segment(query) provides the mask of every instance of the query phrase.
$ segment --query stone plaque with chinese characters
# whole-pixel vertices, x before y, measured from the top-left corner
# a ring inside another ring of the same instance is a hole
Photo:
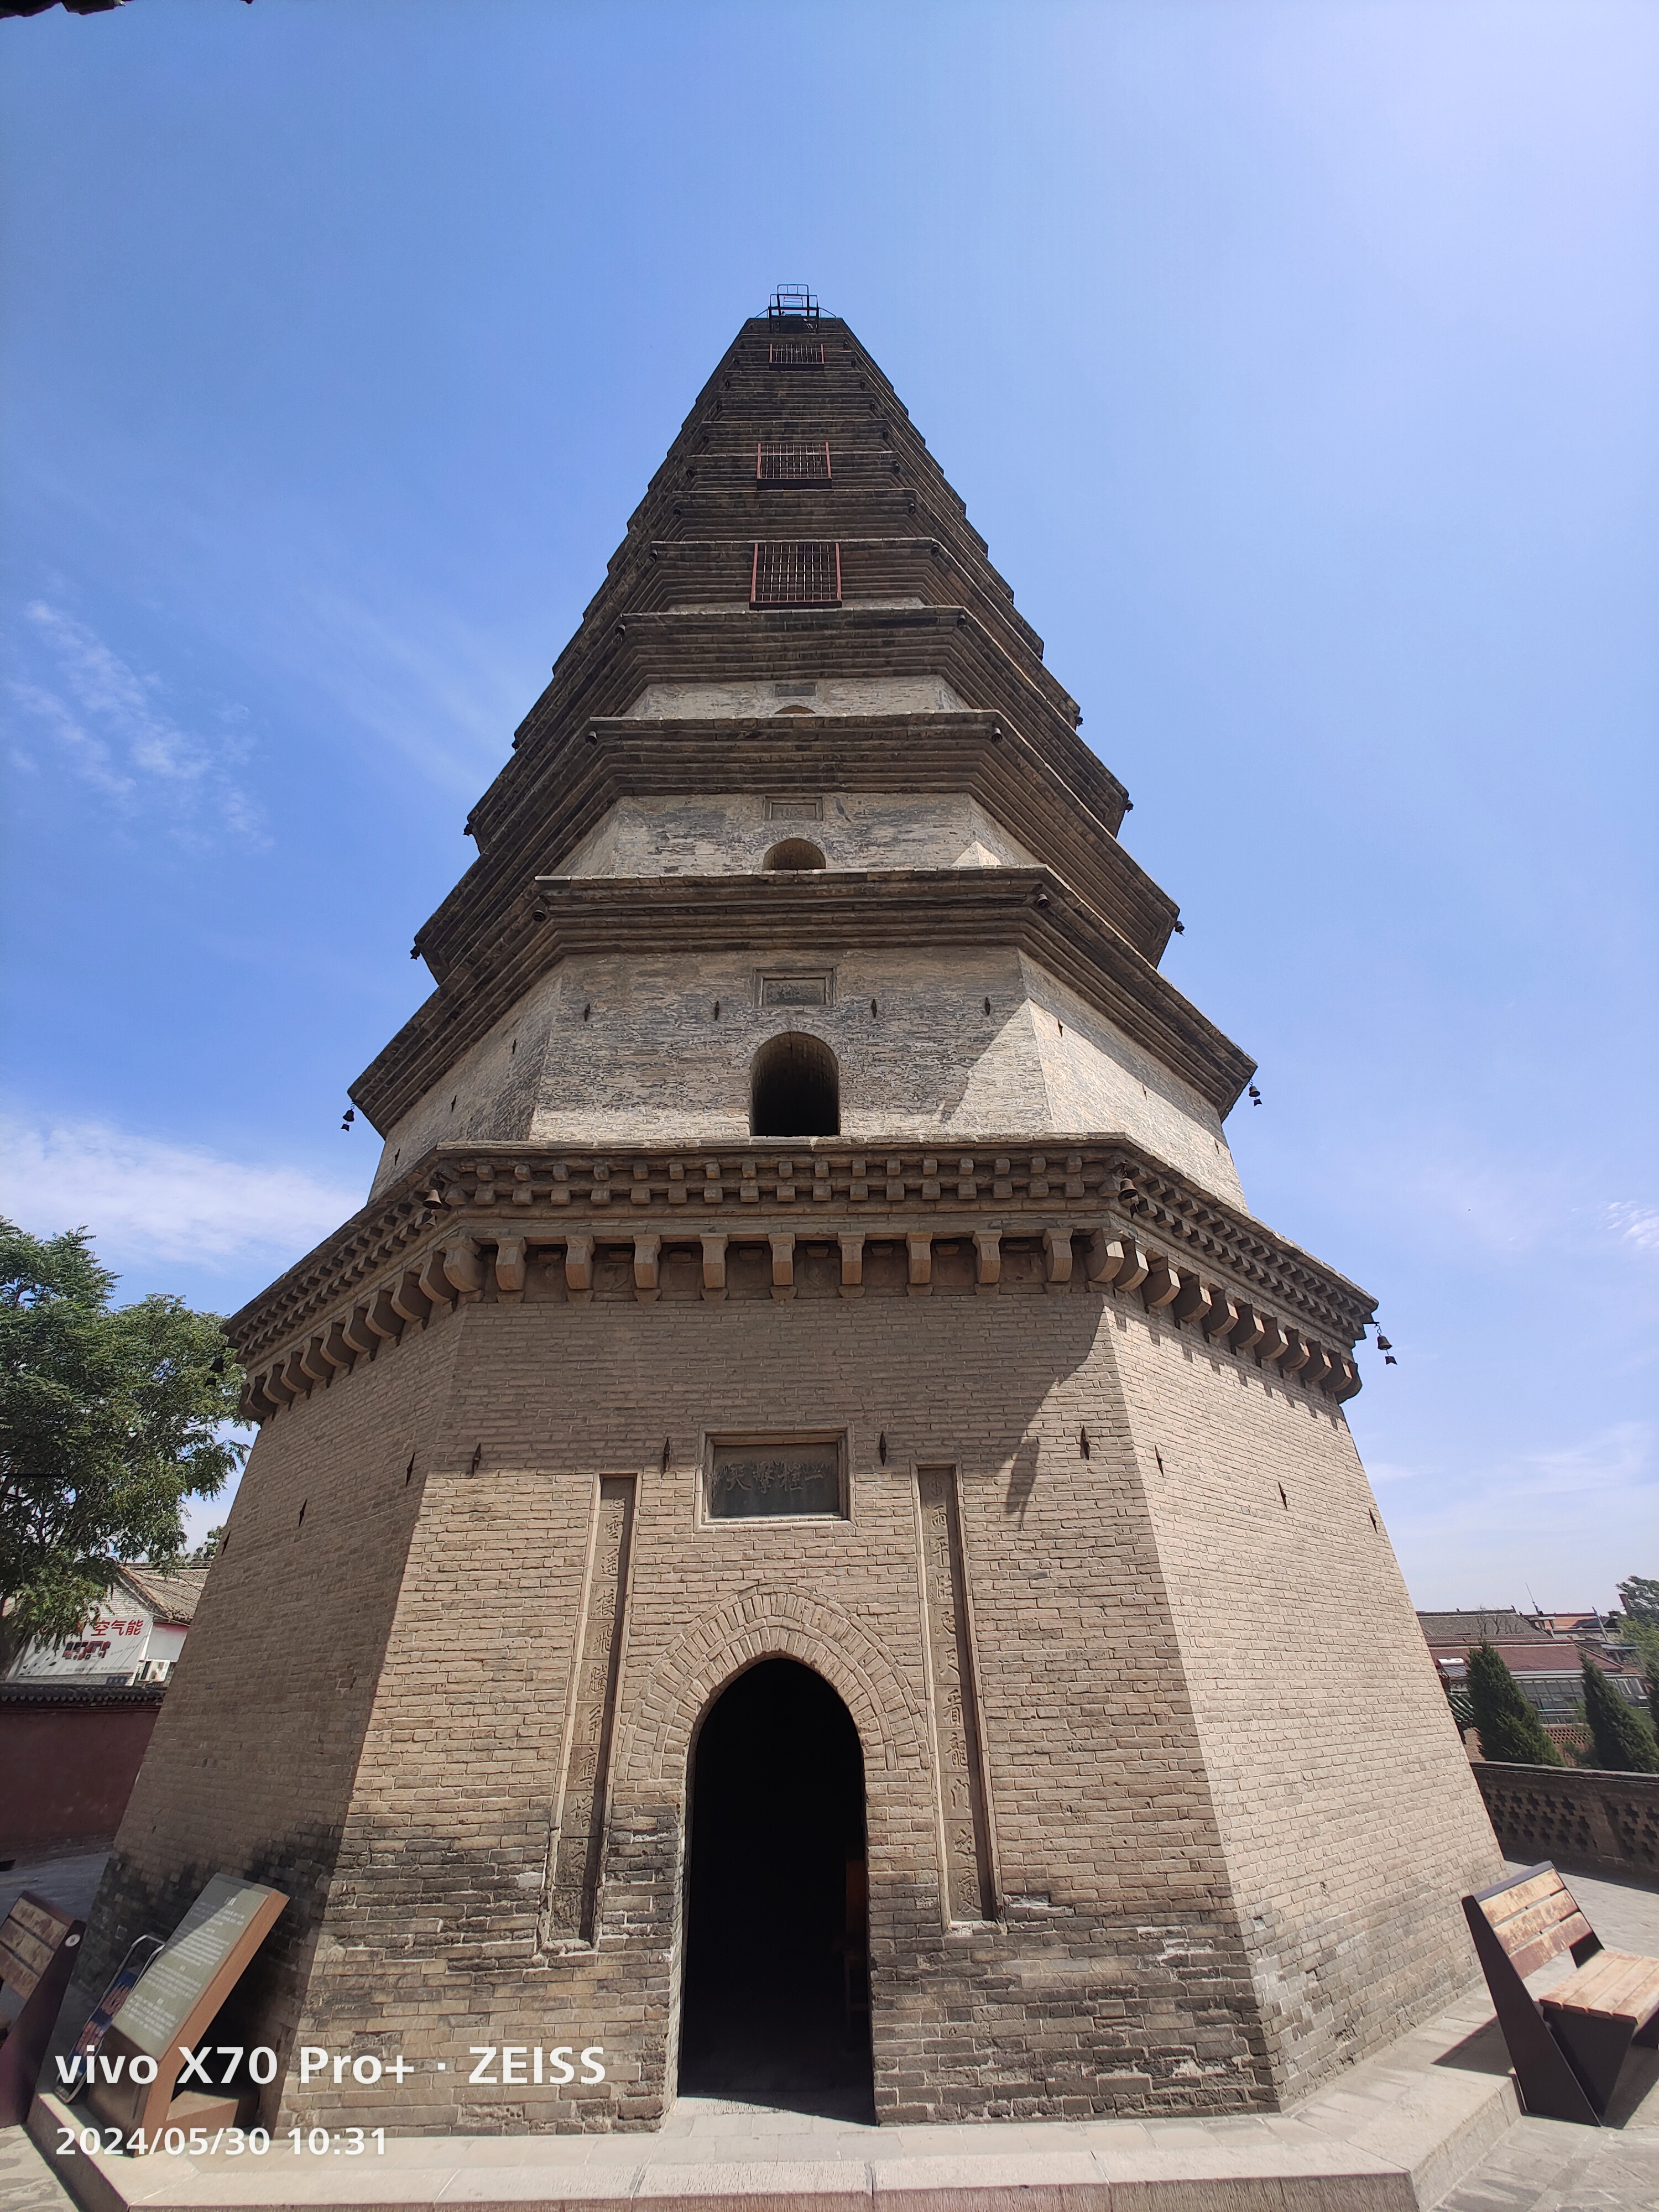
[[[825,972],[798,974],[769,974],[761,978],[761,1004],[766,1007],[820,1006],[829,1004],[829,976]]]
[[[844,1516],[840,1448],[837,1440],[831,1439],[716,1444],[712,1454],[708,1510],[712,1519],[795,1516]]]

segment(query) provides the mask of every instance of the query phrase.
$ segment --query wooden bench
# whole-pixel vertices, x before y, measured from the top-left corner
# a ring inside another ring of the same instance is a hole
[[[1530,2115],[1601,2125],[1632,2042],[1659,2043],[1659,1961],[1605,1948],[1552,1862],[1543,1862],[1462,1901],[1510,2056],[1523,2106]],[[1535,1998],[1525,1985],[1525,1978],[1567,1952],[1578,1970]]]

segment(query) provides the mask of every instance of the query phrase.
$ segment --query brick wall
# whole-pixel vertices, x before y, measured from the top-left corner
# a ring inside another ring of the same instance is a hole
[[[1231,1353],[1115,1303],[1109,1321],[1200,1738],[1279,2088],[1286,2095],[1388,2042],[1466,1983],[1476,1970],[1458,1899],[1498,1876],[1500,1856],[1346,1421],[1335,1406]]]
[[[686,717],[720,719],[775,714],[780,705],[799,695],[800,684],[741,680],[726,682],[657,682],[647,684],[625,710],[631,718],[653,720]],[[811,685],[814,711],[828,714],[939,713],[959,709],[963,703],[945,678],[927,673],[884,676],[846,674],[821,677]]]
[[[1423,1900],[1474,1879],[1479,1804],[1436,1685],[1419,1694],[1423,1644],[1377,1532],[1331,1556],[1364,1491],[1341,1419],[1295,1390],[1254,1391],[1231,1358],[1174,1354],[1135,1300],[1046,1293],[1036,1257],[1011,1251],[995,1297],[942,1257],[926,1298],[872,1264],[867,1296],[845,1301],[807,1249],[787,1302],[735,1270],[728,1302],[635,1304],[621,1269],[584,1305],[550,1296],[465,1306],[276,1418],[263,1432],[92,1928],[92,1978],[131,1933],[175,1911],[218,1865],[275,1881],[295,1895],[245,2007],[245,2033],[409,2057],[419,2069],[403,2089],[286,2086],[295,2116],[443,2130],[650,2124],[673,2089],[687,1755],[698,1715],[734,1672],[768,1652],[797,1656],[836,1686],[860,1729],[867,1785],[876,2096],[883,2118],[1264,2108],[1380,2031],[1424,2012],[1467,1972]],[[594,1481],[616,1472],[637,1477],[637,1510],[597,1948],[560,1955],[542,1948],[540,1915]],[[915,1467],[957,1467],[1000,1920],[945,1929],[927,1737]],[[852,1476],[849,1522],[700,1524],[695,1502],[706,1430],[845,1429]],[[1398,1821],[1382,1835],[1359,1786],[1376,1745],[1332,1742],[1328,1689],[1351,1622],[1364,1620],[1404,1784]],[[474,2045],[601,2044],[610,2078],[586,2091],[471,2089],[463,2068]],[[1149,1459],[1156,1402],[1176,1439],[1207,1437],[1201,1476]],[[1310,1516],[1291,1544],[1258,1494],[1268,1470]],[[1262,1628],[1301,1621],[1295,1661]],[[295,1638],[294,1619],[313,1607],[331,1632]]]
[[[1528,1862],[1545,1858],[1659,1887],[1659,1776],[1545,1767],[1480,1760],[1473,1766],[1475,1780],[1506,1856]]]
[[[256,1444],[125,1819],[91,1918],[73,1993],[91,2003],[135,1936],[170,1934],[211,1875],[228,1870],[278,1887],[293,1899],[232,2002],[265,2040],[285,2041],[297,2014],[349,1807],[437,1423],[441,1425],[454,1334],[433,1336],[413,1358],[367,1364],[316,1409],[320,1419],[279,1423]]]
[[[15,1684],[0,1686],[0,1856],[15,1857],[71,1843],[101,1844],[115,1836],[162,1704],[161,1688],[100,1689]]]
[[[556,864],[556,873],[572,876],[654,876],[675,872],[760,872],[770,848],[785,837],[805,837],[819,847],[830,870],[1034,864],[1036,858],[967,794],[915,797],[882,793],[842,793],[823,799],[818,820],[777,820],[768,816],[766,796],[757,792],[625,800],[613,807],[596,831]]]
[[[771,954],[763,942],[739,953],[580,954],[564,960],[389,1132],[376,1182],[385,1188],[434,1144],[469,1138],[590,1142],[599,1130],[611,1141],[729,1142],[749,1135],[750,1063],[763,1041],[785,1030],[804,1030],[828,1042],[840,1064],[842,1132],[850,1137],[938,1136],[941,1144],[966,1146],[1014,1129],[1033,1137],[1080,1129],[1121,1130],[1232,1205],[1243,1204],[1233,1162],[1216,1110],[1026,956],[1005,948],[922,952],[863,947],[827,951],[817,958],[835,969],[832,1005],[785,1008],[757,1005],[756,972],[769,967],[794,972],[817,964],[799,951]]]

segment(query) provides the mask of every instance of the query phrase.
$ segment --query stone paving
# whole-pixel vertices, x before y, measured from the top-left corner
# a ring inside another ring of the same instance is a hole
[[[125,2203],[152,2208],[362,2206],[367,2212],[451,2203],[599,2209],[634,2198],[706,2212],[780,2212],[795,2204],[826,2212],[1391,2212],[1437,2204],[1441,2212],[1655,2212],[1659,2206],[1659,2051],[1633,2053],[1607,2128],[1599,2130],[1517,2118],[1505,2057],[1482,1990],[1461,2006],[1288,2113],[1252,2118],[888,2127],[684,2097],[661,2129],[647,2135],[394,2140],[381,2160],[344,2169],[286,2157],[210,2170],[186,2159],[118,2160],[76,2182],[93,2212]],[[1571,1884],[1598,1931],[1611,1946],[1659,1956],[1659,1893],[1582,1875]],[[19,2129],[0,2130],[0,2206],[3,2212],[68,2212],[70,2200],[57,2172]]]
[[[0,2129],[0,2207],[6,2212],[75,2212],[74,2203],[48,2160],[41,2155],[21,2126]]]
[[[1493,2151],[1440,2202],[1439,2212],[1652,2212],[1659,2203],[1659,2131],[1636,2135],[1609,2130],[1596,2130],[1522,2118]]]

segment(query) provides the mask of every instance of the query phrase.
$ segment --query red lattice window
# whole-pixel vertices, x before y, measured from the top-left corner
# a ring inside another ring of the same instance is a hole
[[[840,544],[831,541],[756,541],[751,571],[751,606],[802,606],[840,604],[842,597]]]
[[[776,368],[820,368],[825,365],[825,351],[823,343],[769,343],[769,363]]]
[[[802,446],[757,446],[757,481],[762,483],[793,483],[832,481],[830,449],[827,442]]]

